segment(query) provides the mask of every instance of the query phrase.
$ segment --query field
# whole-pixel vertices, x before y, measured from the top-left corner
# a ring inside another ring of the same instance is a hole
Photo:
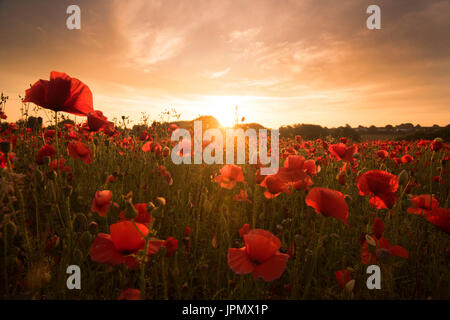
[[[386,140],[353,142],[346,139],[305,141],[301,137],[280,140],[280,172],[272,177],[259,176],[258,165],[174,165],[169,154],[175,143],[170,141],[170,134],[177,126],[158,122],[132,130],[122,127],[102,126],[95,131],[97,118],[88,117],[88,122],[82,125],[62,124],[45,128],[27,128],[25,123],[2,123],[0,245],[1,297],[5,299],[109,299],[128,298],[159,299],[450,299],[450,260],[449,199],[449,145],[439,140],[410,142]],[[365,272],[371,263],[381,267],[381,289],[368,290],[366,282],[370,275]],[[68,290],[68,265],[80,266],[81,290]]]

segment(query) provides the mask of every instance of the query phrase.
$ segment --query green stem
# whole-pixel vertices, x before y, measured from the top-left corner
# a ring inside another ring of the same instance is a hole
[[[309,294],[311,284],[314,271],[317,263],[318,255],[319,250],[322,244],[321,242],[321,238],[325,224],[325,217],[321,217],[322,221],[320,227],[319,235],[318,239],[317,244],[314,251],[312,263],[307,278],[307,282],[304,293],[303,299],[307,299]]]

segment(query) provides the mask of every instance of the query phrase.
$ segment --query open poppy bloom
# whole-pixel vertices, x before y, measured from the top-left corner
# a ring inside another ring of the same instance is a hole
[[[237,274],[248,274],[253,272],[253,275],[256,280],[260,276],[264,281],[268,282],[279,278],[284,271],[289,256],[278,251],[281,246],[281,242],[278,238],[268,231],[261,229],[254,229],[243,235],[245,246],[241,248],[229,248],[227,257],[230,268]]]
[[[274,175],[268,176],[264,178],[260,185],[268,189],[265,193],[266,198],[273,198],[279,195],[281,192],[290,193],[288,189],[289,187],[297,190],[306,190],[313,184],[310,175],[315,175],[317,171],[316,165],[314,160],[305,160],[304,156],[296,155],[289,155],[286,159],[282,168],[279,168],[278,172]]]
[[[91,209],[92,212],[97,212],[100,216],[105,217],[112,203],[112,192],[109,190],[104,190],[102,191],[96,191],[92,204]]]
[[[264,178],[260,185],[261,186],[267,189],[264,193],[264,194],[267,199],[271,199],[276,197],[278,196],[283,192],[289,194],[290,194],[290,190],[287,187],[286,183],[279,178],[279,176],[275,175],[269,175]]]
[[[136,210],[138,214],[134,219],[134,221],[143,224],[147,227],[151,226],[153,224],[154,220],[150,212],[147,212],[147,203],[137,203],[133,205]],[[119,215],[120,219],[124,220],[128,220],[125,217],[125,211],[122,211]]]
[[[409,255],[408,251],[404,248],[398,245],[392,246],[387,239],[383,237],[384,229],[384,224],[381,219],[377,218],[376,219],[373,225],[373,232],[370,236],[366,235],[364,240],[362,242],[361,256],[361,260],[363,264],[372,264],[379,260],[385,260],[390,259],[391,256],[395,256],[404,258],[408,259]]]
[[[450,235],[450,209],[440,208],[434,208],[431,212],[425,215],[426,220]]]
[[[164,245],[166,249],[166,256],[169,257],[173,256],[173,255],[178,248],[178,240],[173,237],[169,237],[164,243]]]
[[[334,144],[329,146],[329,150],[330,154],[336,158],[337,160],[341,160],[345,162],[350,162],[350,163],[354,161],[353,155],[357,152],[357,146],[355,145],[348,147],[343,143],[337,143],[339,144]]]
[[[360,195],[372,195],[369,202],[372,207],[379,209],[392,208],[397,199],[398,180],[397,176],[381,170],[371,170],[357,177],[356,182],[358,190]]]
[[[86,164],[91,164],[93,160],[92,157],[92,153],[90,149],[83,143],[79,141],[74,141],[76,142],[69,142],[67,147],[67,151],[68,153],[71,157],[80,159]]]
[[[313,207],[316,213],[320,213],[327,217],[330,216],[335,218],[341,221],[348,226],[347,220],[349,216],[349,209],[344,196],[341,192],[334,190],[326,188],[318,187],[313,187],[308,193],[305,199],[305,202],[308,206]]]
[[[143,250],[145,247],[145,240],[143,236],[146,236],[148,232],[148,228],[142,224],[136,223],[139,232],[131,221],[121,221],[110,226],[110,234],[98,233],[96,238],[91,245],[89,253],[92,261],[100,263],[105,263],[113,265],[119,265],[125,263],[131,269],[136,269],[139,265],[135,255],[139,250]],[[147,255],[155,254],[164,243],[164,241],[155,239],[149,241]]]
[[[90,130],[95,132],[103,128],[108,125],[110,123],[101,111],[96,110],[89,112],[87,115],[87,122],[90,129]]]
[[[45,157],[52,158],[56,153],[56,151],[54,147],[50,145],[46,144],[40,149],[37,156],[36,161],[37,164],[42,164],[44,163],[43,160]]]
[[[219,170],[221,174],[215,177],[215,182],[219,183],[220,187],[228,189],[233,189],[237,182],[244,182],[244,178],[243,173],[241,167],[238,166],[233,164],[228,164]]]
[[[50,74],[50,80],[39,80],[29,89],[27,89],[23,102],[31,102],[44,108],[52,110],[56,112],[61,111],[80,116],[85,116],[91,111],[93,111],[93,98],[89,87],[76,78],[72,78],[64,73],[53,71]]]
[[[376,155],[381,159],[385,159],[389,155],[387,151],[385,150],[381,150],[377,151]]]
[[[419,215],[424,215],[431,212],[431,211],[439,206],[439,203],[437,199],[432,195],[427,194],[423,194],[423,195],[414,196],[411,200],[413,207],[409,207],[407,210],[408,213],[411,213]]]
[[[234,195],[232,199],[235,201],[242,202],[247,201],[245,202],[252,203],[252,202],[248,197],[248,195],[246,191],[242,189],[241,188],[239,194]]]

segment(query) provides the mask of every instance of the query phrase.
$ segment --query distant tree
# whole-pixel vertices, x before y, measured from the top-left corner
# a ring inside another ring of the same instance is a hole
[[[371,125],[368,129],[368,133],[373,134],[379,133],[378,132],[378,128],[373,125]]]

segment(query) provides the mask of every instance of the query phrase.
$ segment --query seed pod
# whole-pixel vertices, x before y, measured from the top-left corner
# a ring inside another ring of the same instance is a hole
[[[84,260],[84,256],[82,252],[78,249],[76,249],[73,254],[73,258],[76,263],[79,264]]]
[[[8,239],[13,239],[17,233],[17,228],[15,224],[11,221],[9,221],[6,226],[6,235]]]
[[[376,251],[376,256],[378,260],[385,263],[389,262],[389,261],[391,257],[392,256],[391,251],[388,250],[383,248],[381,248]]]
[[[126,219],[133,219],[138,216],[138,212],[134,206],[133,206],[131,202],[126,202],[126,206],[125,213],[124,215]]]
[[[84,232],[83,232],[80,238],[80,242],[82,247],[85,249],[89,249],[91,245],[92,241],[92,237],[90,233],[91,232],[86,231]]]
[[[400,185],[404,185],[408,182],[409,178],[408,172],[406,170],[402,170],[398,177],[398,180]]]
[[[73,187],[71,185],[67,185],[63,187],[63,191],[66,197],[70,197],[71,193],[72,195]]]
[[[75,218],[74,221],[74,229],[77,231],[82,232],[86,231],[88,227],[88,223],[87,218],[84,214],[80,213],[78,213]]]
[[[158,197],[157,196],[156,201],[159,205],[159,207],[165,206],[166,205],[166,201],[165,198],[161,197]]]
[[[94,221],[93,221],[89,223],[88,228],[89,232],[93,235],[97,235],[98,231],[98,223]]]
[[[9,154],[7,153],[11,152],[11,143],[8,141],[3,141],[1,142],[0,143],[0,148],[1,152],[5,153],[3,154]]]

